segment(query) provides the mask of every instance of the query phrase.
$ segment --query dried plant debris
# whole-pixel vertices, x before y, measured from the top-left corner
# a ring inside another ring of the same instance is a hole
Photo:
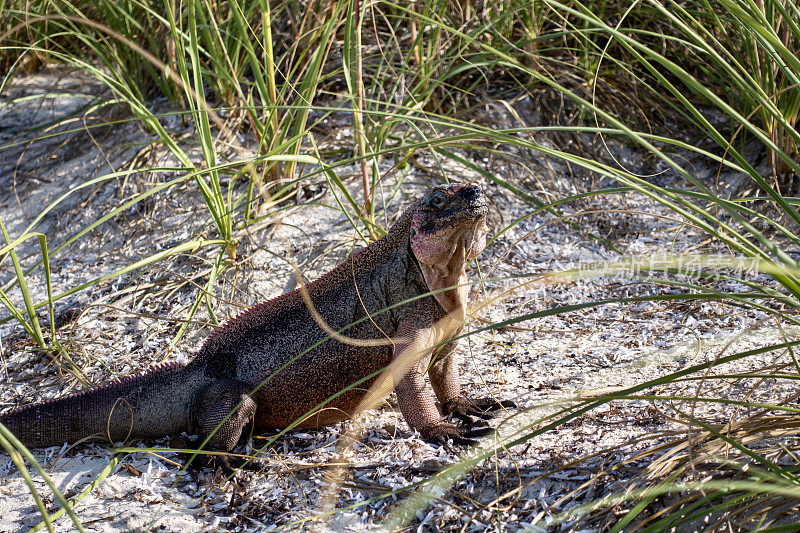
[[[408,171],[399,196],[388,176],[378,193],[387,226],[402,203],[440,177],[481,181],[494,207],[490,222],[497,237],[469,273],[483,281],[473,289],[474,316],[461,346],[466,390],[473,395],[515,400],[521,412],[504,412],[496,425],[503,436],[542,427],[546,417],[582,399],[613,392],[729,353],[781,342],[782,333],[765,312],[709,301],[618,302],[486,329],[488,324],[584,302],[678,292],[673,286],[607,275],[555,278],[540,275],[633,255],[643,256],[707,246],[701,233],[685,225],[663,206],[632,193],[605,196],[602,205],[583,202],[533,214],[533,207],[465,166],[439,166],[419,156]],[[517,530],[558,517],[560,530],[603,529],[633,507],[630,500],[569,516],[566,512],[674,472],[684,481],[717,473],[721,454],[742,467],[749,459],[695,425],[693,446],[674,447],[687,435],[684,412],[707,424],[728,424],[725,431],[742,433],[744,421],[757,422],[753,410],[726,404],[694,403],[684,398],[703,395],[796,405],[795,388],[789,380],[764,380],[762,370],[792,371],[792,354],[778,350],[712,367],[704,380],[678,382],[647,392],[673,396],[673,403],[643,399],[608,402],[552,429],[478,461],[408,518],[411,530]],[[291,432],[278,438],[255,434],[241,452],[259,456],[260,470],[242,470],[235,480],[220,480],[208,469],[195,476],[185,473],[170,446],[187,442],[185,438],[132,443],[165,449],[163,453],[123,453],[117,469],[75,507],[87,531],[266,531],[270,529],[360,531],[372,529],[408,502],[418,483],[450,468],[472,452],[427,444],[407,428],[390,397],[381,409],[365,413],[359,420],[365,432],[357,442],[340,442],[346,425]],[[212,318],[202,305],[185,338],[174,347],[170,344],[215,259],[211,251],[204,249],[113,279],[78,293],[57,305],[57,325],[64,352],[36,351],[10,323],[0,325],[0,405],[5,408],[55,396],[136,373],[164,360],[186,362],[209,334]],[[360,245],[340,210],[325,183],[318,178],[298,187],[295,207],[239,233],[238,261],[215,285],[215,318],[222,321],[254,303],[290,290],[296,285],[295,263],[307,279],[316,279]],[[54,291],[64,290],[192,238],[212,235],[213,229],[200,206],[202,199],[192,187],[183,184],[160,192],[69,245],[52,262]],[[45,166],[55,179],[37,179],[44,169],[7,158],[0,160],[0,207],[12,233],[21,231],[35,215],[29,199],[38,208],[87,176],[78,167],[100,174],[143,157],[149,165],[169,158],[164,151],[106,150],[101,143],[65,153],[49,140],[30,143],[37,153],[60,153]],[[154,176],[139,173],[127,179],[114,179],[61,205],[42,223],[44,231],[63,241]],[[115,453],[101,444],[86,443],[34,452],[64,494],[76,495],[105,468]],[[0,532],[26,529],[41,521],[33,499],[7,453],[0,454]],[[478,167],[497,170],[522,187],[556,183],[553,191],[571,187],[564,164],[535,154],[524,166],[474,153],[462,155]],[[760,444],[775,461],[789,461],[795,428],[787,420],[779,433],[760,432]],[[126,126],[104,131],[106,146],[124,144],[142,132]],[[606,147],[635,166],[646,156],[613,142]],[[676,505],[680,497],[667,494],[651,501],[653,512]],[[40,111],[4,106],[0,122],[17,112],[45,120]],[[321,142],[342,143],[339,128],[317,132]],[[34,481],[50,510],[58,507],[42,480]],[[717,290],[743,290],[735,281],[710,281]],[[10,279],[8,262],[0,266],[0,282]],[[341,177],[357,176],[357,167],[342,167]],[[35,298],[44,298],[44,285],[31,286]],[[775,507],[791,513],[788,502],[776,502]],[[326,501],[339,511],[325,516]],[[70,114],[77,103],[61,102]],[[392,176],[392,160],[381,169]],[[739,375],[723,382],[713,376]]]

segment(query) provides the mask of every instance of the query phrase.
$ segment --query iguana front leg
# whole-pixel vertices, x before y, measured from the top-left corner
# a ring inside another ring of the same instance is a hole
[[[484,425],[469,427],[457,426],[444,420],[437,408],[432,395],[427,387],[423,375],[415,368],[405,374],[407,375],[396,384],[395,389],[398,396],[398,404],[408,424],[419,431],[421,436],[428,441],[444,444],[451,440],[457,444],[473,444],[476,438],[489,434],[492,430]]]
[[[407,423],[413,428],[417,429],[425,440],[442,443],[452,440],[455,444],[472,444],[475,438],[488,434],[492,430],[484,425],[476,427],[460,427],[445,421],[436,406],[434,398],[425,382],[424,373],[434,345],[438,344],[437,338],[442,338],[440,326],[420,327],[416,320],[406,320],[401,323],[398,332],[399,341],[395,347],[392,369],[400,409]]]
[[[509,400],[498,401],[491,397],[474,399],[464,396],[461,391],[459,360],[456,353],[457,341],[451,341],[435,353],[429,369],[429,373],[432,386],[441,405],[444,416],[451,414],[457,418],[468,423],[474,423],[473,417],[484,419],[492,418],[495,414],[494,412],[502,408],[513,408],[517,405]],[[462,327],[453,334],[454,338],[461,334]]]

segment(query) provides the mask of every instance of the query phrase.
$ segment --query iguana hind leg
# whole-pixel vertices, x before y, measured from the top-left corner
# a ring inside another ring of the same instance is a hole
[[[222,379],[214,382],[199,392],[195,400],[195,418],[203,440],[208,439],[206,449],[230,451],[238,442],[242,434],[243,429],[254,417],[256,410],[256,403],[250,395],[251,387],[244,383],[233,379]]]

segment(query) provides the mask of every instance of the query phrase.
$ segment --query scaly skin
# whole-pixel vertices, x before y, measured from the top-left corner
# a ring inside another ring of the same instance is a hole
[[[362,249],[326,275],[305,287],[316,309],[328,327],[352,339],[385,340],[390,337],[397,342],[368,346],[347,344],[328,337],[307,308],[299,289],[255,306],[213,333],[188,365],[167,365],[118,383],[18,409],[0,416],[0,420],[27,446],[51,446],[99,435],[115,442],[134,437],[155,437],[187,431],[210,437],[210,448],[232,450],[251,419],[256,429],[285,428],[310,411],[298,427],[319,427],[348,418],[357,408],[376,377],[371,378],[329,401],[332,396],[373,373],[377,374],[418,342],[431,342],[435,324],[447,316],[463,317],[467,296],[465,263],[479,254],[485,245],[486,200],[479,186],[470,184],[432,188],[404,212],[385,237]],[[399,406],[407,422],[426,439],[443,442],[450,438],[458,441],[483,432],[481,428],[457,426],[444,421],[423,378],[432,353],[414,353],[411,368],[395,382]],[[472,401],[461,394],[454,342],[447,344],[430,367],[431,384],[445,412],[466,420],[511,403],[488,400]],[[461,332],[459,325],[446,332],[451,337]]]

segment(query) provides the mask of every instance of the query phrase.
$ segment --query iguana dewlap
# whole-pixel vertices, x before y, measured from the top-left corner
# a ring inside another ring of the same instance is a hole
[[[375,377],[324,403],[345,388],[389,366],[413,341],[428,338],[440,319],[464,313],[468,289],[464,266],[485,248],[487,204],[482,190],[474,183],[431,188],[402,214],[387,235],[356,253],[326,275],[305,287],[314,307],[329,328],[351,339],[393,341],[355,345],[330,338],[310,312],[299,289],[259,304],[214,332],[189,364],[161,366],[135,377],[69,396],[20,408],[0,416],[0,420],[27,446],[51,446],[99,435],[116,442],[133,437],[156,437],[188,431],[210,436],[210,448],[229,450],[237,443],[245,426],[253,419],[256,429],[285,428],[310,411],[298,427],[316,427],[346,419],[360,403]],[[432,386],[445,414],[466,418],[509,403],[467,399],[461,394],[458,366],[454,352],[455,342],[448,343],[429,366],[430,352],[416,355],[410,370],[395,380],[399,406],[408,424],[430,441],[469,436],[469,429],[444,421],[422,376],[427,368]],[[460,332],[459,324],[448,331],[448,338]]]

